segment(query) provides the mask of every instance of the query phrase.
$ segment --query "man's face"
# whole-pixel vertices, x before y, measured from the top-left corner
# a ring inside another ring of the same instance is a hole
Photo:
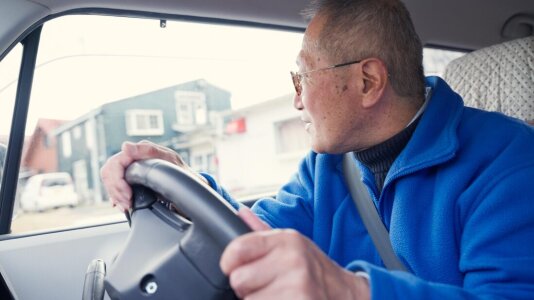
[[[354,88],[350,86],[350,81],[353,77],[351,66],[340,68],[314,72],[302,78],[302,92],[300,96],[295,95],[294,106],[301,111],[301,118],[305,123],[305,129],[311,137],[312,149],[317,152],[324,153],[341,153],[353,150],[357,147],[359,114],[359,100]],[[302,48],[297,58],[297,63],[300,73],[329,66],[340,62],[330,62],[325,55],[319,52],[316,44],[324,21],[317,15],[310,23],[305,33]]]

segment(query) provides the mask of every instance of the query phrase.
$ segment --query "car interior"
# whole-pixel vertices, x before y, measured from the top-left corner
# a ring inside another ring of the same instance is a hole
[[[447,66],[443,77],[452,86],[454,90],[461,94],[465,103],[469,106],[491,111],[497,111],[533,123],[534,121],[532,97],[534,93],[534,79],[531,74],[534,66],[531,62],[534,52],[534,36],[516,39],[495,45],[483,48],[451,61]],[[483,101],[479,99],[491,99],[491,101]]]
[[[195,171],[212,173],[236,199],[249,206],[258,198],[275,195],[276,191],[295,171],[299,161],[310,148],[292,104],[293,90],[289,73],[295,67],[295,60],[307,22],[301,13],[310,1],[210,0],[2,0],[0,8],[0,299],[78,299],[87,294],[110,299],[135,291],[141,297],[158,297],[149,268],[134,275],[120,275],[122,282],[103,292],[103,286],[84,291],[87,280],[101,284],[104,278],[87,278],[94,274],[102,275],[114,265],[135,266],[137,270],[157,265],[163,268],[181,259],[178,255],[151,261],[153,251],[172,248],[177,242],[172,235],[188,236],[188,247],[215,262],[222,246],[218,241],[203,242],[208,234],[192,226],[190,221],[168,215],[158,199],[149,198],[159,221],[167,220],[133,239],[134,222],[111,205],[100,179],[98,171],[107,158],[118,152],[123,141],[149,140],[176,150]],[[503,113],[534,125],[534,0],[474,0],[470,1],[404,0],[424,46],[425,75],[443,76],[464,99],[467,106]],[[227,205],[202,199],[218,198],[213,192],[197,189],[192,178],[177,179],[179,171],[166,170],[172,174],[162,187],[160,176],[144,185],[166,196],[168,202],[182,201],[177,192],[161,190],[171,185],[201,204],[178,204],[195,222],[212,224],[223,246],[231,238],[246,231],[230,214]],[[71,177],[78,196],[76,205],[48,208],[43,211],[25,211],[19,201],[27,183],[34,175],[66,171]],[[233,297],[221,272],[202,262],[192,268],[184,263],[173,274],[193,274],[190,268],[201,271],[199,276],[221,289],[213,292],[220,299]],[[183,296],[188,299],[206,299],[206,294],[198,295],[193,287]],[[135,222],[153,224],[149,214]],[[152,247],[147,247],[144,239],[155,238]],[[267,170],[257,175],[252,170]],[[183,286],[193,284],[184,279]]]

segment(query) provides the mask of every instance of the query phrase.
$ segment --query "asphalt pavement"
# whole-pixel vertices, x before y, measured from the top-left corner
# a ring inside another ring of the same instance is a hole
[[[11,228],[11,233],[27,233],[39,231],[44,231],[61,229],[115,222],[119,221],[126,220],[125,216],[118,209],[111,207],[109,202],[94,204],[84,204],[71,208],[67,207],[63,207],[55,209],[50,209],[43,212],[26,212],[18,211],[14,218]]]

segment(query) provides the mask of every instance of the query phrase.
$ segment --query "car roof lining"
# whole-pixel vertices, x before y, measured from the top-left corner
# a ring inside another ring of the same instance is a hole
[[[154,14],[200,17],[209,20],[220,20],[233,21],[243,24],[254,24],[282,28],[305,29],[307,21],[299,14],[306,5],[307,0],[246,0],[225,0],[223,4],[218,0],[154,0],[150,1],[142,0],[3,0],[23,15],[21,19],[13,20],[8,12],[0,13],[0,28],[11,27],[3,25],[15,23],[20,32],[14,32],[15,35],[21,35],[27,27],[51,15],[80,11],[80,9],[95,10],[106,9],[110,12],[127,11],[142,11]],[[513,16],[519,14],[534,16],[534,0],[473,0],[469,1],[455,0],[439,1],[417,0],[404,0],[411,13],[415,25],[423,43],[440,47],[467,49],[473,50],[508,40],[501,33],[507,20]],[[0,45],[5,45],[1,38],[5,37],[0,30]],[[473,18],[473,12],[479,12],[484,9],[484,13],[478,13]],[[12,42],[19,37],[10,36]],[[0,47],[0,53],[5,51]]]
[[[534,4],[532,0],[473,0],[469,1],[457,0],[438,1],[418,0],[403,0],[410,11],[416,27],[424,43],[471,49],[476,49],[505,41],[501,34],[502,27],[509,18],[516,14],[521,13],[534,15]],[[126,1],[120,0],[93,0],[85,7],[121,8],[130,10],[149,11],[173,14],[246,21],[284,26],[305,28],[308,22],[299,14],[309,1],[305,0],[268,0],[225,0],[223,5],[216,0],[197,0],[193,1],[159,0],[148,1],[142,0],[128,0],[128,7],[124,7]],[[66,10],[75,8],[77,0],[34,0],[45,6],[50,7],[52,12],[56,9]],[[472,12],[479,12],[484,11],[474,17]]]

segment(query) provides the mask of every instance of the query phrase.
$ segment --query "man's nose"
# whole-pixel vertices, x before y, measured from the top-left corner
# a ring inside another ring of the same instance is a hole
[[[294,107],[298,110],[303,110],[304,107],[302,101],[302,97],[295,93],[294,100],[293,98],[293,103]]]

